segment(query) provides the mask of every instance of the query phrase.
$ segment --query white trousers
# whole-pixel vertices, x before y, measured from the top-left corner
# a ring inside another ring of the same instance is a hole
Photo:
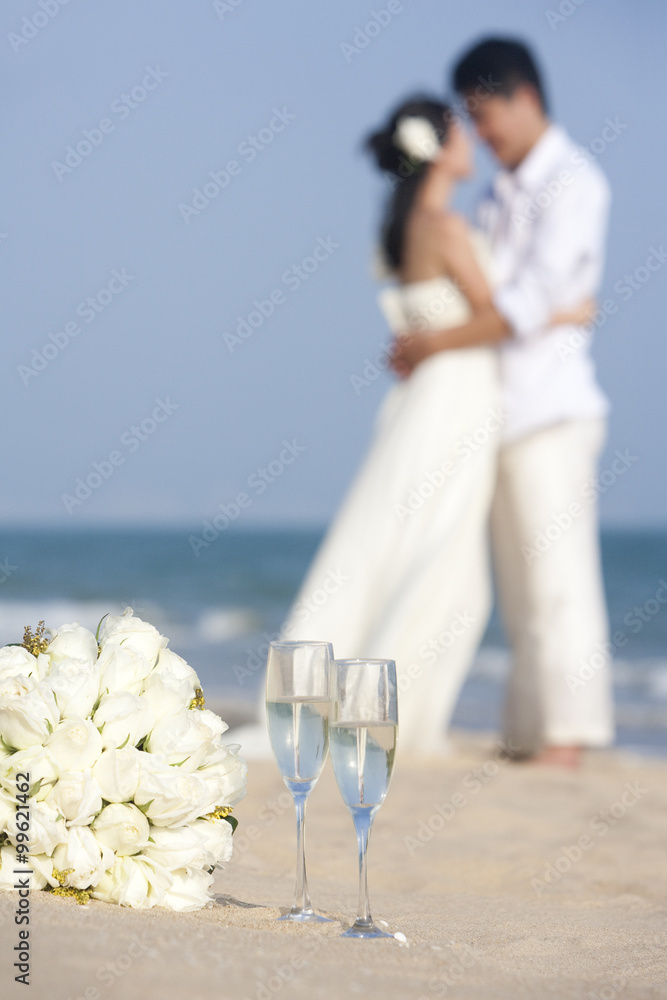
[[[605,420],[589,419],[559,423],[500,448],[497,486],[491,516],[493,549],[498,597],[513,656],[505,707],[505,741],[519,753],[533,753],[544,745],[604,746],[614,739],[607,618],[600,562],[595,475],[606,432]]]

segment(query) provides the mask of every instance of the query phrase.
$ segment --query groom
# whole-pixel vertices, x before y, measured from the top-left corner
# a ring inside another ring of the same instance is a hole
[[[506,744],[548,763],[576,766],[583,747],[607,745],[613,737],[608,631],[600,565],[595,480],[598,458],[604,443],[608,404],[597,384],[589,352],[590,331],[572,326],[548,327],[549,316],[595,296],[600,282],[610,196],[606,180],[595,164],[549,117],[541,76],[531,53],[520,41],[491,38],[473,47],[454,67],[453,85],[464,100],[479,137],[491,149],[501,168],[478,210],[478,224],[491,242],[494,268],[494,304],[459,327],[429,335],[416,333],[396,343],[393,364],[403,374],[435,351],[497,342],[506,419],[500,450],[496,491],[490,519],[499,602],[513,653],[505,712]]]

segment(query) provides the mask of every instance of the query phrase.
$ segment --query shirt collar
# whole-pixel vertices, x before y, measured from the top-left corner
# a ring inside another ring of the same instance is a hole
[[[514,170],[503,170],[495,177],[494,190],[500,198],[507,197],[519,190],[532,191],[539,187],[547,178],[551,170],[561,158],[567,143],[567,135],[559,125],[550,124],[528,154]]]

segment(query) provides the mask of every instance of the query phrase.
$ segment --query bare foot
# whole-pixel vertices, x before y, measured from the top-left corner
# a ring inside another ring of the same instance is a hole
[[[581,763],[582,752],[580,747],[576,746],[551,746],[545,748],[539,753],[532,758],[530,762],[534,764],[561,767],[575,769],[579,767]]]

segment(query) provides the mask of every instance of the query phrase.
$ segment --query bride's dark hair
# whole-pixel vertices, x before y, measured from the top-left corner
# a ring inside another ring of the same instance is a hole
[[[402,263],[405,228],[408,217],[419,188],[426,174],[429,161],[416,161],[398,147],[394,141],[397,124],[403,117],[418,117],[427,119],[433,126],[442,145],[447,140],[451,110],[449,106],[438,100],[424,95],[416,95],[404,101],[393,111],[384,127],[368,136],[364,146],[374,157],[378,167],[392,176],[394,188],[386,207],[382,230],[382,246],[389,265],[394,269],[399,269]]]

